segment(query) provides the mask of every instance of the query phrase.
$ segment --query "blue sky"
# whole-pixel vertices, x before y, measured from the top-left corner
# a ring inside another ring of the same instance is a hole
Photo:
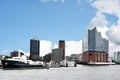
[[[83,39],[88,28],[88,24],[91,22],[92,18],[96,16],[96,13],[97,9],[92,6],[91,5],[87,0],[0,0],[0,44],[0,51],[5,50],[14,50],[21,49],[24,51],[29,52],[29,43],[30,39],[36,36],[41,40],[48,40],[52,42],[53,44],[57,44],[59,40],[67,40],[67,41],[71,40],[78,41]],[[108,22],[112,21],[112,24],[117,21],[117,18],[113,16],[111,16],[115,18],[112,20],[110,20],[111,18],[109,14],[107,18],[110,21]]]

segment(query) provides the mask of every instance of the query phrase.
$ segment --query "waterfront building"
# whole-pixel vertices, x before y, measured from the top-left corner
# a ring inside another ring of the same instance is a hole
[[[67,61],[71,61],[71,56],[67,56],[65,57]]]
[[[82,62],[82,53],[78,54],[71,54],[70,56],[66,56],[66,60],[69,61],[76,61],[74,62],[78,63]]]
[[[40,50],[40,42],[38,38],[36,37],[34,37],[34,38],[30,40],[30,59],[34,61],[39,60]]]
[[[63,60],[63,55],[64,49],[62,48],[55,48],[57,49],[52,49],[51,60],[54,61],[59,62]]]
[[[59,49],[62,49],[63,51],[62,56],[62,60],[66,59],[65,58],[65,41],[64,40],[60,40],[59,43]]]
[[[71,54],[70,59],[72,61],[81,61],[82,55],[83,54]]]
[[[108,61],[108,49],[109,51],[108,47],[109,45],[108,40],[104,39],[101,35],[101,33],[97,31],[96,27],[92,29],[88,29],[88,31],[85,38],[84,39],[82,43],[82,52],[83,50],[82,61],[85,62],[104,62]]]
[[[65,59],[65,41],[64,40],[60,40],[58,46],[58,48],[54,49],[52,49],[51,58],[52,61],[58,61],[59,62]]]
[[[53,53],[49,53],[44,56],[43,57],[43,61],[46,62],[50,62],[51,60],[51,54]]]
[[[0,55],[0,60],[2,60],[2,55]]]
[[[114,52],[114,61],[115,63],[119,63],[120,65],[120,51],[116,52]]]
[[[19,57],[20,55],[20,58],[23,54],[24,56],[24,52],[17,50],[10,53],[10,55],[11,59],[13,57]]]
[[[59,40],[59,48],[65,48],[65,41],[63,40]]]

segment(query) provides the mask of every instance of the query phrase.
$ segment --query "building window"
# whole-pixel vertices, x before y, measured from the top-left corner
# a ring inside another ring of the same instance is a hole
[[[90,53],[89,56],[92,56],[92,53]]]

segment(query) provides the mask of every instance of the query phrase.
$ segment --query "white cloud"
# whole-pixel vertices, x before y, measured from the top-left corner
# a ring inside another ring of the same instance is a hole
[[[64,3],[66,1],[64,0],[39,0],[42,2],[46,2],[44,3],[49,2],[59,2]]]
[[[106,19],[105,14],[104,16],[101,12],[97,11],[99,12],[96,12],[96,16],[93,18],[92,19],[90,23],[89,27],[96,27],[94,26],[99,27],[103,27],[107,26],[108,22]]]
[[[46,54],[51,52],[52,46],[52,42],[47,40],[41,40],[40,43],[40,56],[44,56]]]
[[[106,32],[110,29],[106,27],[97,27],[98,32],[101,32],[102,37],[106,39],[108,39],[108,35],[107,37]]]
[[[66,43],[66,53],[65,51],[66,55],[76,54],[77,52],[77,54],[82,53],[82,41],[81,40],[79,41],[68,41],[64,42]]]
[[[73,54],[78,54],[82,53],[82,40],[78,41],[73,41],[69,40],[71,41],[65,41],[65,55],[67,56]],[[58,48],[58,45],[56,44],[55,43],[54,48]]]
[[[54,44],[53,49],[56,48],[58,48],[58,44]]]
[[[120,0],[93,0],[95,1],[91,0],[91,3],[90,0],[86,0],[90,2],[91,6],[92,6],[97,9],[96,16],[92,18],[91,23],[90,21],[90,26],[94,26],[93,27],[97,26],[99,31],[101,31],[102,35],[103,37],[104,35],[104,37],[109,39],[109,48],[110,48],[109,50],[110,52],[115,51],[120,51],[120,46],[119,48],[120,44],[120,36],[119,38],[120,30]],[[108,25],[110,22],[106,20],[107,16],[104,14],[108,14],[116,16],[118,19],[116,23],[118,24],[114,24],[114,23],[108,27]]]
[[[69,55],[77,53],[81,53],[82,51],[82,41],[65,41],[65,46],[66,44],[65,51],[65,55]],[[41,40],[40,43],[40,55],[43,56],[48,53],[51,52],[52,49],[57,48],[58,48],[58,45],[57,44],[52,44],[52,42],[50,41],[45,40]],[[53,47],[51,46],[53,45]]]
[[[120,16],[120,0],[97,0],[92,4],[96,9],[97,7],[98,11],[105,13],[112,14],[118,16]]]
[[[97,11],[101,12],[104,16],[104,13],[113,15],[117,17],[118,19],[117,24],[119,24],[120,26],[120,0],[96,0],[92,3],[90,4],[97,9]]]
[[[106,32],[108,37],[110,41],[114,42],[116,45],[120,46],[120,34],[119,36],[120,32],[120,26],[113,26]]]

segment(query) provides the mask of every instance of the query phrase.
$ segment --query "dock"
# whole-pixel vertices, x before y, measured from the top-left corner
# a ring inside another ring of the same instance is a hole
[[[88,65],[115,65],[115,63],[111,62],[89,62]]]

